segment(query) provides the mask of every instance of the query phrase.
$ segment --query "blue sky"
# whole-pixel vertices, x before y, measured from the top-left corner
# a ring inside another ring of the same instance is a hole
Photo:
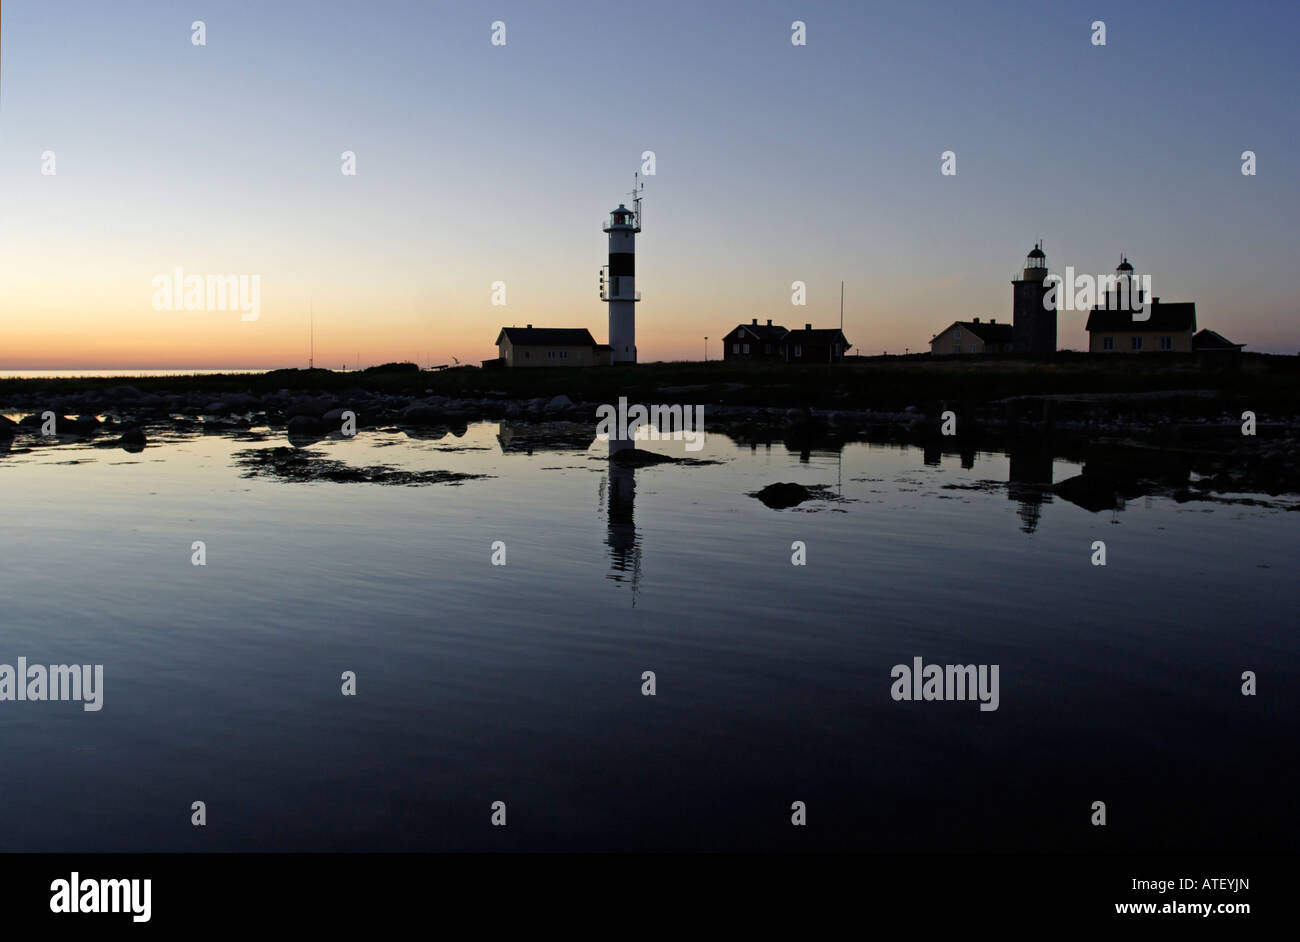
[[[1293,3],[826,3],[342,3],[10,2],[4,6],[0,101],[0,337],[0,365],[161,366],[296,365],[305,353],[307,310],[315,309],[318,362],[484,359],[502,323],[586,326],[603,342],[606,317],[595,288],[606,245],[597,223],[629,190],[643,150],[656,151],[638,250],[638,342],[643,360],[700,356],[704,339],[752,317],[830,325],[838,319],[839,280],[846,281],[846,332],[861,352],[917,350],[954,318],[1010,316],[1010,279],[1034,240],[1043,239],[1052,270],[1109,273],[1123,250],[1164,299],[1197,301],[1199,321],[1256,350],[1300,351],[1294,283],[1299,6]],[[181,264],[188,271],[259,273],[264,313],[255,325],[209,313],[160,315],[149,307],[149,278]],[[1083,347],[1082,315],[1061,315],[1061,346]],[[808,306],[790,305],[791,281],[808,283]],[[508,306],[490,305],[490,284],[506,281]],[[1241,175],[1241,151],[1256,151],[1258,175]],[[357,176],[340,174],[341,151],[357,153]],[[207,46],[190,44],[190,22],[206,22]],[[956,152],[957,176],[939,174],[942,151]],[[791,21],[807,23],[807,46],[791,45]],[[39,174],[44,150],[57,153],[57,175]],[[1091,45],[1092,21],[1106,22],[1107,46]],[[489,43],[494,20],[506,22],[506,46]]]

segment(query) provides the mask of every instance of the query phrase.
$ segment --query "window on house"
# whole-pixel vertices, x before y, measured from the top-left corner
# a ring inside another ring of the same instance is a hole
[[[739,329],[736,334],[736,338],[739,340],[743,338],[744,334],[743,329]]]
[[[750,354],[750,345],[746,342],[743,346],[743,354]]]
[[[954,339],[960,339],[962,335],[962,332],[960,328],[956,328],[954,331]]]
[[[764,354],[771,354],[772,350],[772,344],[764,344]]]
[[[1160,349],[1167,351],[1172,350],[1172,337],[1167,336],[1160,339]]]
[[[1143,338],[1140,336],[1133,336],[1131,339],[1131,350],[1136,351],[1142,350],[1143,346]]]
[[[834,346],[834,355],[838,357],[841,355],[841,346],[838,342]]]
[[[959,354],[962,352],[961,343],[955,343],[953,349],[953,354]]]
[[[547,352],[548,359],[554,359],[555,357],[555,351],[552,350]]]
[[[795,345],[794,350],[794,356],[798,357],[802,356],[802,345]]]
[[[568,355],[568,351],[559,351],[559,359],[566,359]]]
[[[1110,351],[1114,349],[1114,338],[1109,336],[1102,338],[1102,349],[1105,351]]]
[[[740,343],[733,343],[733,354],[740,354]]]

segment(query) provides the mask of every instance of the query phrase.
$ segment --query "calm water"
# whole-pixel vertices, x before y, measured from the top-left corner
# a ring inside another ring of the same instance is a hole
[[[811,847],[880,850],[1294,847],[1300,657],[1294,621],[1299,516],[1274,509],[1138,499],[1122,512],[1095,514],[1022,485],[1008,493],[1009,456],[981,453],[964,469],[955,454],[929,466],[918,449],[850,444],[837,454],[740,445],[714,434],[699,456],[720,464],[611,470],[603,442],[561,451],[489,422],[438,440],[377,431],[312,447],[346,463],[492,475],[453,486],[299,483],[242,476],[234,452],[284,443],[157,435],[144,453],[18,439],[0,461],[3,495],[0,662],[104,664],[104,709],[85,713],[76,702],[0,702],[0,850],[762,849]],[[976,702],[894,702],[890,668],[919,656],[927,663],[1000,664],[1000,709],[981,713]],[[827,485],[842,499],[775,512],[746,494],[778,480]],[[1030,477],[1063,480],[1079,468],[1046,459]],[[1088,825],[1092,801],[1107,801],[1108,827]],[[1242,670],[1258,672],[1259,696],[1240,695]],[[507,802],[508,827],[490,827],[490,803]],[[807,802],[808,827],[790,826],[790,803]],[[207,802],[208,826],[190,826],[192,801]],[[1107,542],[1108,566],[1091,566],[1093,540]],[[356,671],[357,696],[340,695],[340,674]],[[807,567],[790,565],[794,540],[807,544]],[[492,542],[505,542],[508,565],[491,566]],[[191,565],[193,541],[206,542],[207,566]],[[657,696],[640,694],[645,670],[656,672]],[[680,444],[642,446],[681,456]]]

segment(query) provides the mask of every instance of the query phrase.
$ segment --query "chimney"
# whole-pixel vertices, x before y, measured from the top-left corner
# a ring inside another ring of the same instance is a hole
[[[812,328],[810,323],[806,323],[805,326],[805,330],[806,330],[810,331]]]
[[[758,326],[758,322],[757,318],[753,318],[752,321],[752,325],[754,326]]]
[[[989,323],[992,324],[996,324],[996,319],[991,317]]]
[[[527,324],[527,329],[532,329],[532,325],[533,326],[530,322],[530,324]]]
[[[979,324],[980,322],[980,317],[976,317],[972,319],[974,324]]]
[[[772,326],[772,319],[767,319],[767,326],[770,327]]]

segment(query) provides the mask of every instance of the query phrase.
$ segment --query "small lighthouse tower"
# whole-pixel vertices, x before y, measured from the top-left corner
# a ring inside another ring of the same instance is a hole
[[[1142,290],[1134,273],[1134,268],[1125,256],[1121,253],[1121,260],[1116,270],[1115,283],[1116,298],[1111,309],[1130,311],[1141,310],[1144,303],[1149,303],[1150,299],[1143,300]],[[1106,298],[1098,298],[1099,305],[1111,307],[1111,302]]]
[[[1027,255],[1021,278],[1013,281],[1013,349],[1019,353],[1050,354],[1057,352],[1057,311],[1045,303],[1051,287],[1047,280],[1046,257],[1039,242]]]
[[[641,231],[641,191],[645,186],[638,181],[632,192],[633,209],[629,209],[621,203],[610,215],[602,230],[608,234],[608,264],[602,269],[600,298],[608,302],[609,317],[608,342],[612,349],[611,363],[637,363],[635,328],[635,305],[641,298],[635,290],[635,234]]]

